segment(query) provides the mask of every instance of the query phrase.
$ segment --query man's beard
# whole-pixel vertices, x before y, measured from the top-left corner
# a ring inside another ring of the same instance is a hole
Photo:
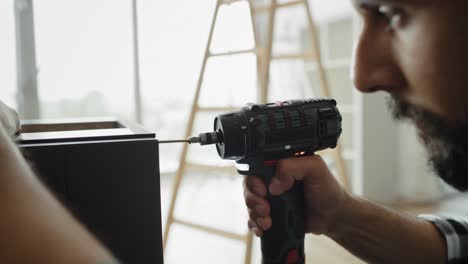
[[[389,107],[394,117],[399,120],[411,120],[418,126],[418,134],[428,151],[429,159],[430,164],[438,175],[446,182],[459,190],[464,191],[468,189],[468,121],[459,121],[451,125],[440,117],[426,110],[411,104],[398,98],[392,97],[388,100]]]

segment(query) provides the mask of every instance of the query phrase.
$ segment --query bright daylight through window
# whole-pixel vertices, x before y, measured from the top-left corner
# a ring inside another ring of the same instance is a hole
[[[2,101],[14,107],[17,105],[16,94],[16,61],[15,38],[14,13],[13,1],[0,1],[0,97]]]

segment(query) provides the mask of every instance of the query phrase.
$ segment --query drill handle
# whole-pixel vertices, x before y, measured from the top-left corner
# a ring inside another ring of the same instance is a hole
[[[267,199],[270,204],[271,209],[272,227],[265,232],[261,238],[262,260],[262,264],[301,264],[305,263],[304,245],[305,229],[305,220],[304,207],[305,209],[303,182],[297,181],[291,189],[279,196],[273,196],[268,191]],[[276,167],[265,163],[263,179],[267,187],[276,173]]]

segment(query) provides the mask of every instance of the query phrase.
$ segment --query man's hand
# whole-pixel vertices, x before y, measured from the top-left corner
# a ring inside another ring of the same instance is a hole
[[[330,171],[321,157],[316,155],[311,157],[295,158],[280,161],[277,166],[277,173],[268,189],[272,195],[280,195],[291,188],[296,180],[302,180],[304,183],[304,193],[306,206],[305,210],[306,218],[306,232],[310,232],[316,234],[326,234],[335,222],[337,215],[347,200],[348,194],[344,191]],[[270,216],[270,207],[265,197],[267,192],[267,189],[261,178],[254,176],[247,176],[244,181],[244,194],[249,213],[249,228],[258,236],[262,236],[264,230],[269,229],[273,223]]]
[[[10,136],[18,134],[21,132],[21,128],[20,121],[19,117],[16,111],[9,107],[7,105],[0,101],[0,125],[2,125]]]
[[[296,180],[303,180],[304,184],[306,233],[322,234],[326,235],[366,262],[377,263],[444,263],[446,259],[445,242],[436,229],[432,224],[391,210],[347,193],[340,186],[319,155],[310,157],[296,158],[280,161],[277,166],[277,173],[268,189],[272,195],[278,195],[290,189]],[[270,215],[270,207],[266,199],[267,188],[261,179],[255,176],[247,176],[244,182],[244,191],[245,199],[249,212],[249,228],[258,236],[262,236],[264,230],[268,229],[273,225]]]

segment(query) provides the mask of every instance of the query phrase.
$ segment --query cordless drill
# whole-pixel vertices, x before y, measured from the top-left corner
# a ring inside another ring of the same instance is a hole
[[[342,131],[341,123],[342,118],[336,106],[336,101],[332,99],[309,99],[307,100],[295,100],[266,104],[249,104],[239,110],[219,115],[214,119],[214,132],[205,133],[180,141],[166,141],[161,143],[181,142],[196,143],[203,145],[216,144],[217,152],[222,159],[235,160],[238,173],[245,175],[254,175],[262,178],[267,187],[275,174],[277,162],[282,159],[294,157],[311,156],[317,151],[336,147],[338,139]],[[303,182],[296,182],[290,190],[279,196],[274,196],[268,193],[266,198],[270,204],[271,210],[272,226],[261,236],[262,264],[288,264],[305,263],[304,244],[305,231],[304,196]]]

